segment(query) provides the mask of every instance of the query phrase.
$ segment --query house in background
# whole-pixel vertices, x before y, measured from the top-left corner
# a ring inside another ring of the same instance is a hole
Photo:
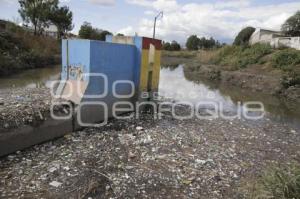
[[[260,43],[269,44],[273,47],[275,48],[286,47],[293,48],[299,50],[300,50],[300,37],[286,37],[282,32],[278,31],[269,30],[257,28],[255,32],[251,36],[249,41],[250,45],[255,45],[253,44]]]
[[[56,26],[52,24],[48,25],[50,26],[44,28],[42,33],[43,35],[55,38],[59,37],[58,36],[58,30]],[[27,30],[27,31],[34,32],[34,27],[30,25],[24,24],[23,23],[19,25],[21,26]]]
[[[56,26],[51,24],[50,26],[49,24],[49,27],[44,28],[44,30],[43,34],[46,36],[53,37],[53,38],[57,38],[58,36],[58,30]]]

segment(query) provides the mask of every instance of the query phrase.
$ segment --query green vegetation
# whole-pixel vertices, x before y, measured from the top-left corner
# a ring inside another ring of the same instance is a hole
[[[292,86],[299,85],[300,85],[300,73],[291,72],[286,75],[284,75],[281,81],[281,83],[284,88],[288,88]]]
[[[70,11],[68,7],[59,7],[59,0],[19,0],[20,7],[19,12],[24,22],[33,24],[34,30],[34,35],[41,35],[43,32],[45,27],[48,27],[51,23],[57,26],[59,34],[58,35],[59,38],[69,31],[71,31],[73,28],[72,22],[73,16],[72,12]]]
[[[97,29],[92,27],[91,23],[87,22],[84,22],[79,31],[79,37],[83,39],[87,39],[98,40],[105,41],[106,37],[106,35],[113,35],[109,31]]]
[[[296,12],[296,14],[287,19],[287,20],[282,26],[282,31],[288,36],[300,36],[300,11]]]
[[[198,46],[200,39],[196,36],[198,35],[192,35],[187,39],[186,46],[188,50],[198,50],[199,48],[199,44]]]
[[[220,70],[227,71],[246,70],[256,74],[260,73],[261,74],[269,75],[273,73],[278,74],[283,88],[288,88],[292,86],[300,86],[300,51],[293,49],[273,49],[270,45],[264,44],[256,44],[252,46],[246,45],[239,46],[235,45],[230,46],[228,45],[218,49],[194,51],[163,52],[163,57],[176,57],[178,63],[186,63],[186,60],[182,60],[179,58],[190,58],[193,64],[188,64],[189,69],[192,71],[197,71],[201,64],[211,65],[212,64],[217,66]]]
[[[32,68],[43,67],[50,65],[56,64],[60,62],[60,46],[58,41],[52,38],[40,36],[36,36],[26,31],[22,28],[12,23],[7,22],[7,26],[6,30],[0,32],[0,76],[7,75],[17,72],[21,70]]]
[[[170,51],[180,51],[181,49],[181,48],[180,44],[175,41],[170,42],[172,43],[166,42],[164,42],[162,48],[163,50]]]
[[[296,163],[283,167],[284,166],[278,167],[274,166],[266,170],[261,177],[257,180],[253,182],[251,181],[246,183],[245,187],[242,188],[246,194],[247,198],[260,199],[267,199],[271,198],[278,199],[300,199],[300,166]]]
[[[73,14],[66,5],[65,7],[57,8],[50,14],[50,21],[57,27],[58,33],[58,38],[61,38],[74,28],[73,24],[72,23],[73,18]]]
[[[264,44],[256,44],[252,46],[227,46],[223,48],[221,48],[217,54],[214,62],[217,64],[223,65],[227,65],[232,66],[237,69],[240,68],[244,68],[250,65],[256,64],[259,63],[261,58],[273,52],[271,46]]]
[[[238,34],[235,39],[233,44],[236,45],[248,45],[251,35],[255,32],[255,28],[251,27],[247,27],[243,29],[238,33]]]
[[[292,49],[283,49],[285,50],[280,50],[274,53],[274,55],[272,61],[274,66],[283,70],[289,70],[293,67],[300,64],[300,53],[298,50]]]
[[[197,56],[197,52],[193,51],[186,51],[182,50],[180,51],[164,51],[162,52],[162,56],[167,57],[183,58],[193,58]]]
[[[199,38],[198,39],[197,35],[192,35],[187,39],[186,46],[188,50],[191,50],[208,49],[218,48],[222,46],[219,42],[211,37],[210,39],[206,39],[205,37]]]

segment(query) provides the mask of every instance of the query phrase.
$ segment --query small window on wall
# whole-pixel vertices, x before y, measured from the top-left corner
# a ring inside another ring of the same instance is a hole
[[[155,46],[152,44],[150,44],[149,55],[149,65],[152,66],[154,65],[155,57]]]

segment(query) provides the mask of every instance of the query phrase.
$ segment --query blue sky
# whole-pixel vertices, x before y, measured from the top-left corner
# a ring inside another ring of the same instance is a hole
[[[152,32],[153,20],[154,15],[162,9],[165,13],[164,18],[159,21],[157,31],[158,37],[165,40],[177,40],[182,44],[190,34],[195,34],[208,37],[212,36],[222,41],[231,41],[241,28],[249,25],[257,27],[272,29],[280,29],[280,25],[290,16],[300,8],[300,0],[201,0],[61,0],[61,4],[69,6],[74,15],[74,23],[75,27],[72,32],[77,33],[81,24],[85,21],[91,22],[93,26],[102,29],[106,29],[115,33],[121,32],[130,35],[137,33],[144,36],[151,36]],[[19,6],[17,0],[0,0],[0,18],[15,21],[20,18],[17,10]]]

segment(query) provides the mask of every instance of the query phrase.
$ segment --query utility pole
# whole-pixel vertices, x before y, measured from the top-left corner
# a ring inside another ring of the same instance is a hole
[[[154,24],[153,35],[153,39],[155,39],[156,29],[156,23],[158,18],[161,17],[162,19],[163,15],[163,11],[159,12],[159,14],[155,17]]]

